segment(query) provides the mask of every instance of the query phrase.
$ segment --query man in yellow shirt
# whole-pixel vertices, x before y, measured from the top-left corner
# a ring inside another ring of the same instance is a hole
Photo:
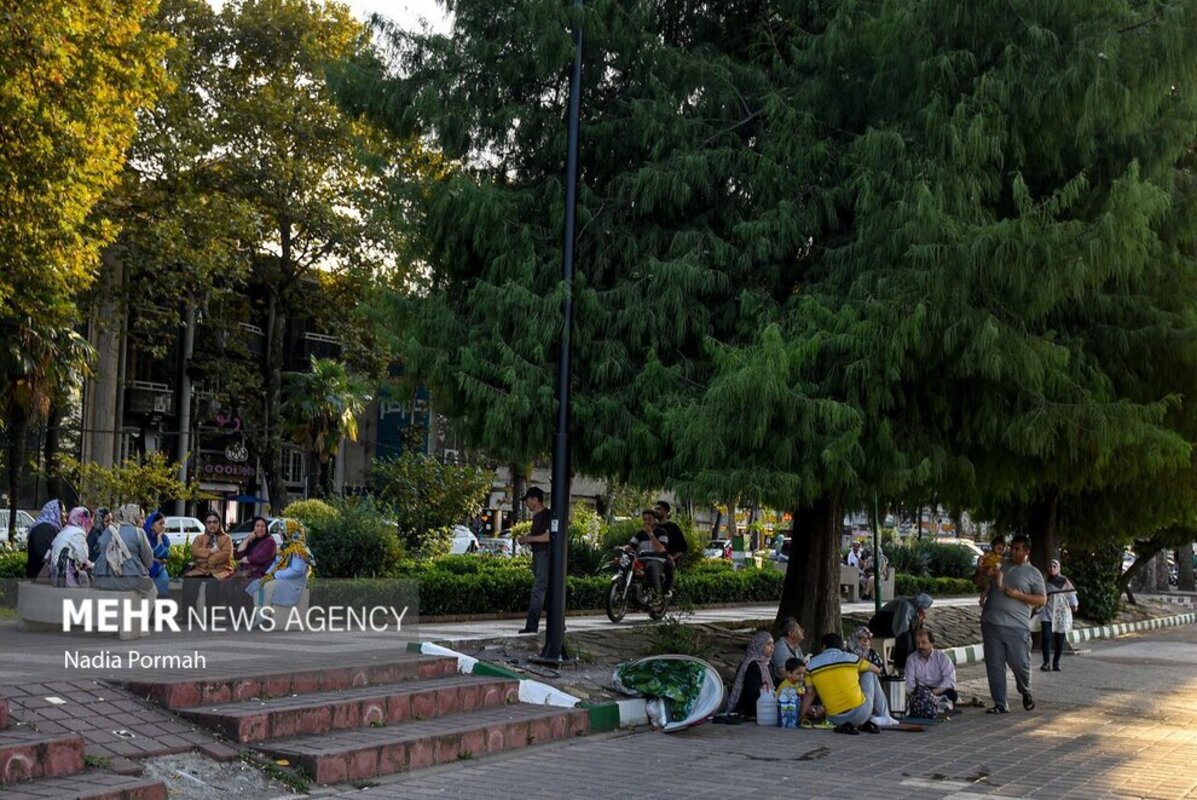
[[[891,726],[899,724],[890,716],[886,699],[878,678],[880,671],[876,666],[852,653],[844,651],[842,637],[830,632],[821,638],[822,650],[808,664],[807,685],[811,690],[804,693],[800,719],[805,719],[816,699],[826,708],[827,719],[836,726],[835,732],[854,735],[862,731],[879,734],[881,726]]]

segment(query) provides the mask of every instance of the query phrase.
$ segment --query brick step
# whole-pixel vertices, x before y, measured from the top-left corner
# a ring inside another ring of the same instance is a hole
[[[351,667],[329,667],[287,672],[268,672],[217,678],[194,679],[181,677],[162,681],[135,681],[124,684],[129,690],[165,708],[173,710],[243,701],[255,698],[270,698],[396,683],[411,680],[446,677],[457,673],[457,659],[450,657],[430,657],[414,655],[396,655],[382,663]]]
[[[183,716],[208,728],[217,730],[233,741],[247,743],[377,725],[390,725],[409,720],[431,719],[457,713],[502,706],[518,702],[519,681],[466,675],[420,681],[283,697],[273,699],[190,708],[178,712]]]
[[[69,775],[79,772],[84,768],[83,762],[85,743],[82,737],[45,734],[24,728],[12,728],[0,732],[0,785],[46,777]]]
[[[67,798],[82,800],[167,800],[167,788],[162,782],[146,778],[123,776],[104,771],[91,770],[67,776],[39,779],[10,785],[3,792],[3,800],[63,800]]]
[[[276,758],[285,758],[304,770],[319,784],[339,783],[422,768],[584,734],[589,731],[589,718],[586,710],[557,708],[528,704],[517,704],[504,707],[451,715],[435,719],[400,723],[393,727],[359,729],[260,743],[256,748]]]

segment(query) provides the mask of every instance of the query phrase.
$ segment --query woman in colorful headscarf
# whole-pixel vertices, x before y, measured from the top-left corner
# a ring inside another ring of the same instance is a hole
[[[760,631],[753,636],[746,650],[746,654],[738,669],[734,683],[728,697],[727,711],[735,712],[746,718],[756,718],[756,702],[763,693],[767,693],[771,696],[774,690],[770,661],[775,647],[771,634],[767,631]]]
[[[846,643],[846,650],[876,666],[880,669],[880,674],[883,678],[887,674],[884,662],[880,655],[872,648],[873,632],[866,626],[860,626],[853,634],[850,641]]]
[[[246,591],[254,600],[256,608],[255,619],[259,610],[268,606],[294,606],[299,603],[315,561],[306,544],[305,530],[299,522],[289,519],[286,523],[286,539],[270,567],[261,578],[253,581],[247,586]]]
[[[59,586],[90,586],[90,572],[93,565],[89,558],[89,550],[87,542],[87,532],[91,527],[91,512],[85,507],[75,507],[69,512],[67,524],[60,530],[51,543],[49,554],[51,581]]]
[[[61,503],[56,499],[52,499],[45,504],[27,535],[27,554],[26,577],[33,580],[38,577],[47,559],[53,541],[63,525]]]
[[[257,515],[253,520],[251,532],[234,549],[237,566],[234,575],[222,583],[220,602],[232,609],[242,608],[249,612],[253,606],[253,602],[246,590],[250,583],[263,577],[275,560],[277,547],[274,537],[269,532],[269,524],[266,518]]]
[[[149,571],[154,562],[153,551],[142,525],[144,516],[140,507],[133,503],[119,507],[114,514],[114,525],[107,527],[98,540],[100,556],[96,563],[94,584],[99,589],[137,592],[147,599],[153,599],[158,594],[155,582],[149,576]]]
[[[153,562],[149,569],[149,576],[153,581],[157,589],[157,596],[162,598],[169,597],[169,586],[170,578],[167,567],[167,563],[170,552],[170,541],[165,532],[166,517],[159,511],[154,511],[146,519],[142,526],[153,554]]]
[[[1073,623],[1073,614],[1079,606],[1074,585],[1061,574],[1061,565],[1059,560],[1054,559],[1049,562],[1048,573],[1045,580],[1048,599],[1041,612],[1041,647],[1043,654],[1042,671],[1060,671],[1060,659],[1065,641]]]

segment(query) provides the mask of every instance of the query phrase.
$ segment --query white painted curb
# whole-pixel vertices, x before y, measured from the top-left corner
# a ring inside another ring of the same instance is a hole
[[[565,708],[574,708],[580,703],[581,699],[542,682],[531,679],[519,679],[519,698],[521,702]],[[420,653],[428,655],[457,658],[459,673],[472,674],[480,660],[436,644],[424,642],[420,644]]]
[[[1125,623],[1071,630],[1067,635],[1067,641],[1074,643],[1099,639],[1114,638],[1136,632],[1197,623],[1197,613],[1188,613],[1131,623]],[[960,647],[947,648],[943,650],[956,665],[974,663],[984,660],[984,648],[982,644],[974,644]]]

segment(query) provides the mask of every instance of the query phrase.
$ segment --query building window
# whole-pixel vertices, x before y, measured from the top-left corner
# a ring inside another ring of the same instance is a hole
[[[303,484],[305,480],[304,459],[303,453],[299,449],[285,447],[282,452],[282,473],[284,481],[289,484]]]

